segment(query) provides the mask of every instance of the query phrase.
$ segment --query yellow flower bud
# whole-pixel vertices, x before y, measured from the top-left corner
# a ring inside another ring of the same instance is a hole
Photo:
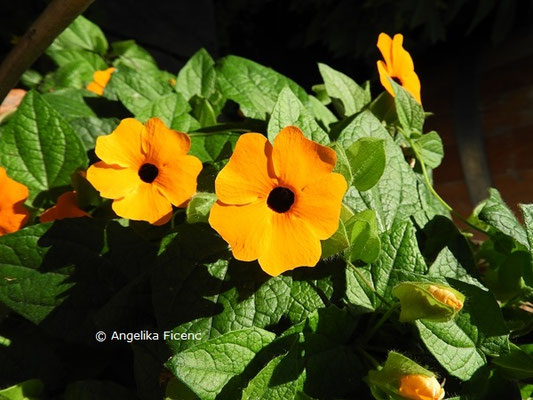
[[[453,292],[444,288],[440,288],[434,285],[430,285],[427,289],[437,300],[448,305],[452,307],[457,311],[461,310],[463,306],[463,302],[459,299],[456,296]]]
[[[407,399],[416,400],[442,400],[445,394],[444,390],[435,377],[426,376],[424,375],[415,374],[413,375],[406,375],[401,378],[400,382],[400,386],[398,390],[399,395]]]

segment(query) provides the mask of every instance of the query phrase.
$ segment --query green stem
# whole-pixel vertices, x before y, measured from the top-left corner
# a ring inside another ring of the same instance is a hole
[[[377,369],[381,369],[381,366],[379,362],[371,355],[362,348],[361,347],[357,347],[357,350],[371,363],[373,367]]]
[[[401,303],[394,303],[382,316],[380,319],[365,336],[365,339],[362,341],[365,343],[374,335],[389,318],[399,307]]]
[[[401,131],[403,136],[408,142],[415,155],[416,158],[420,164],[426,186],[431,193],[447,210],[464,223],[470,227],[486,235],[486,232],[466,219],[460,214],[456,211],[436,192],[429,177],[426,166],[420,154],[414,145],[410,137]]]

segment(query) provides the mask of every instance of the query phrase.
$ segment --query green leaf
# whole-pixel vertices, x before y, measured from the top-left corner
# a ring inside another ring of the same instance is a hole
[[[182,97],[177,94],[173,93],[172,88],[169,83],[155,77],[151,75],[125,68],[121,68],[113,73],[108,85],[117,95],[126,108],[136,116],[140,115],[146,118],[152,111],[153,103],[160,100],[164,103],[174,101],[174,105],[179,101],[178,98]],[[165,111],[173,107],[164,107]],[[160,99],[165,96],[165,100]]]
[[[142,122],[146,122],[149,118],[158,117],[170,128],[182,132],[187,132],[200,127],[198,122],[190,115],[188,113],[191,109],[189,103],[178,93],[171,93],[159,98],[148,104],[144,108],[137,110],[135,116]]]
[[[493,364],[497,366],[505,377],[509,379],[517,379],[521,380],[533,378],[533,357],[519,347],[513,344],[511,344],[509,353],[492,359]]]
[[[198,400],[198,396],[193,392],[183,383],[174,377],[168,382],[166,389],[164,400]]]
[[[30,88],[33,88],[41,83],[43,79],[43,76],[38,72],[34,70],[30,69],[27,69],[23,74],[20,79],[22,84]]]
[[[84,89],[93,79],[93,75],[95,70],[92,65],[85,61],[75,61],[61,66],[52,76],[52,80],[49,84],[49,88],[45,85],[44,89],[50,90],[54,90],[58,88],[71,88]],[[47,79],[45,77],[45,84]]]
[[[419,132],[421,135],[425,117],[424,111],[422,107],[409,92],[400,85],[393,81],[392,79],[388,78],[393,88],[395,94],[394,99],[399,121],[403,129],[409,134],[412,132]]]
[[[188,100],[196,95],[207,100],[212,95],[215,90],[216,74],[214,66],[215,64],[212,58],[203,47],[191,57],[179,72],[177,76],[175,90],[182,95]]]
[[[108,67],[106,61],[99,55],[93,52],[79,49],[49,50],[45,53],[52,58],[59,67],[63,67],[72,64],[83,64],[93,71],[100,70],[104,70]]]
[[[29,91],[0,138],[0,164],[6,168],[10,177],[28,186],[30,190],[30,199],[34,199],[42,191],[70,184],[70,175],[75,172],[77,168],[87,166],[87,160],[82,143],[69,123],[35,91]]]
[[[352,216],[346,223],[347,228],[349,232],[350,242],[350,260],[353,262],[360,259],[366,263],[371,263],[377,260],[379,256],[381,248],[381,244],[377,227],[377,219],[374,211],[370,210],[366,210]]]
[[[97,137],[104,135],[107,135],[113,132],[118,125],[120,121],[116,118],[83,117],[74,119],[70,123],[82,141],[86,151],[94,149]]]
[[[137,44],[132,40],[126,40],[112,43],[113,53],[117,55],[118,57],[113,64],[116,68],[126,67],[134,70],[141,71],[146,74],[156,75],[157,76],[161,74],[156,62],[149,52],[148,52]]]
[[[349,248],[350,244],[348,234],[346,230],[345,224],[340,220],[339,225],[337,230],[331,237],[324,241],[321,241],[321,247],[322,251],[321,258],[327,258],[339,253]]]
[[[102,31],[98,26],[82,16],[79,16],[70,26],[57,37],[49,48],[48,51],[69,50],[85,50],[98,53],[98,54],[103,55],[107,52],[108,45],[107,41]]]
[[[199,133],[192,133],[189,135],[191,139],[191,145],[190,154],[191,154],[197,157],[203,162],[214,162],[228,159],[232,153],[239,136],[239,134],[233,133],[219,133],[221,134],[213,133],[212,134],[197,132]]]
[[[253,359],[259,351],[274,340],[276,334],[257,328],[251,328],[228,332],[218,337],[193,346],[171,358],[166,365],[176,376],[190,388],[203,400],[215,399],[232,377],[239,375]]]
[[[342,107],[337,107],[341,115],[346,116],[350,116],[362,110],[364,106],[368,104],[371,100],[369,86],[367,85],[364,89],[360,86],[348,76],[324,64],[319,63],[318,66],[324,82],[327,93],[331,98],[336,99],[342,103]]]
[[[307,107],[309,101],[306,92],[298,84],[286,77],[271,69],[244,58],[230,55],[218,61],[216,66],[217,76],[217,85],[219,89],[225,97],[238,103],[243,114],[248,117],[264,120],[272,111],[281,91],[284,87],[288,86],[300,101]]]
[[[84,91],[72,88],[58,90],[51,93],[47,93],[43,94],[43,98],[60,114],[66,119],[70,121],[77,118],[90,117],[96,117],[96,114],[92,110],[85,102],[83,97]]]
[[[379,231],[384,231],[390,229],[395,219],[406,219],[419,209],[419,200],[417,192],[417,182],[415,174],[405,161],[403,153],[379,121],[369,111],[364,111],[359,115],[343,129],[336,141],[346,149],[359,139],[367,137],[376,138],[385,142],[386,165],[382,177],[374,187],[365,192],[359,192],[351,186],[345,196],[345,203],[353,209],[358,210],[371,209],[375,211],[378,218]]]
[[[370,189],[375,186],[383,174],[386,165],[385,144],[384,140],[369,137],[360,139],[347,148],[346,153],[351,169],[353,178],[352,183],[358,191],[365,191]]]
[[[291,125],[296,126],[300,129],[307,138],[322,144],[329,144],[329,138],[326,132],[320,127],[311,114],[304,106],[289,87],[285,87],[280,93],[272,112],[267,129],[269,141],[273,142],[278,133],[284,128]]]
[[[277,357],[272,360],[250,381],[248,385],[243,391],[242,400],[278,400],[293,399],[299,391],[303,390],[305,379],[305,371],[301,372],[297,358],[294,352],[290,352],[286,355],[282,355]]]
[[[441,162],[444,155],[442,140],[436,131],[432,131],[419,137],[412,141],[416,147],[418,152],[421,156],[425,164],[430,168],[435,168],[439,166]]]
[[[502,233],[514,239],[519,243],[529,249],[529,244],[526,232],[524,228],[520,224],[510,209],[504,202],[499,192],[492,187],[489,191],[489,198],[483,202],[484,204],[478,215],[479,219],[488,224]]]
[[[0,390],[0,400],[35,400],[39,399],[43,392],[44,386],[41,380],[35,379],[31,379],[10,387]]]
[[[186,217],[187,223],[196,223],[200,222],[207,223],[208,221],[209,213],[213,204],[216,202],[217,198],[215,194],[209,193],[199,192],[194,195],[189,202],[186,209]]]
[[[448,284],[465,295],[466,299],[463,309],[454,320],[440,323],[422,320],[416,322],[422,341],[443,367],[452,375],[462,380],[469,380],[477,370],[487,363],[486,355],[495,356],[507,354],[509,349],[508,331],[499,306],[491,293],[477,287],[447,277]]]
[[[309,94],[309,99],[313,115],[327,130],[331,124],[336,122],[339,120],[335,116],[320,100],[313,96]]]
[[[199,97],[196,95],[189,101],[192,105],[192,114],[196,119],[199,123],[201,127],[208,127],[213,126],[217,124],[217,119],[215,111],[210,103],[207,99]]]
[[[58,305],[63,301],[62,295],[74,284],[68,282],[68,271],[40,271],[41,263],[50,248],[39,245],[39,239],[50,229],[50,224],[38,224],[26,228],[12,234],[0,237],[0,301],[11,309],[34,323],[39,323]]]

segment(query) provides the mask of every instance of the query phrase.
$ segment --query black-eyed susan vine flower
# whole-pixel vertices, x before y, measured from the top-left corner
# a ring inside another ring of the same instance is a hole
[[[391,84],[389,78],[394,80],[410,93],[421,104],[420,89],[420,81],[414,70],[414,64],[410,55],[403,47],[403,35],[397,34],[392,38],[385,33],[381,33],[378,38],[377,46],[383,56],[384,60],[377,61],[377,66],[381,83],[386,90],[393,96],[395,95]]]
[[[24,206],[24,203],[29,196],[29,191],[26,186],[10,178],[4,168],[0,167],[0,236],[17,231],[23,227],[27,222],[30,215],[28,211]]]
[[[400,378],[400,385],[398,391],[399,395],[406,399],[415,400],[442,400],[445,394],[444,390],[434,376],[428,376],[420,374],[414,374],[410,375],[406,375]]]
[[[86,88],[90,91],[99,95],[103,95],[105,89],[110,79],[112,74],[115,70],[114,66],[103,70],[99,70],[94,72],[93,77],[93,81],[88,84]]]
[[[196,192],[197,178],[202,168],[202,163],[198,158],[187,154],[190,148],[190,138],[186,133],[178,132],[167,128],[163,122],[157,118],[149,119],[145,125],[135,119],[129,118],[121,121],[120,125],[109,135],[97,138],[95,150],[97,156],[102,160],[89,167],[86,178],[100,193],[101,197],[113,199],[112,207],[116,214],[124,218],[146,221],[156,225],[164,224],[170,220],[172,213],[172,206],[182,206]]]
[[[40,217],[40,221],[43,223],[69,218],[90,217],[90,214],[79,208],[77,200],[77,195],[76,191],[69,191],[59,196],[55,205],[48,209],[43,212]]]
[[[336,163],[336,154],[334,150],[307,139],[298,128],[290,126],[283,129],[274,140],[273,145],[262,135],[257,133],[248,133],[241,136],[229,161],[216,178],[215,189],[218,200],[211,209],[209,223],[230,245],[235,258],[244,261],[257,260],[264,271],[273,276],[301,266],[316,266],[321,256],[321,241],[333,235],[338,227],[342,199],[347,188],[347,184],[343,176],[332,171]]]

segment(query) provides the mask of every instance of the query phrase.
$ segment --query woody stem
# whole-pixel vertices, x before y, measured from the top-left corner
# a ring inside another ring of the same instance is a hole
[[[16,84],[22,75],[50,45],[59,34],[70,25],[72,21],[86,9],[94,0],[53,0],[29,28],[22,38],[18,42],[9,53],[0,65],[0,102],[5,98],[8,93]]]

